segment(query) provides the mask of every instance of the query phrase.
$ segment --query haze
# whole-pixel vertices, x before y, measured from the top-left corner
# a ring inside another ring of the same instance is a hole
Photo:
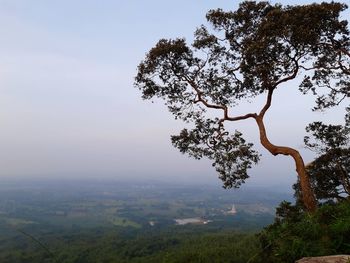
[[[209,9],[220,8],[231,10],[237,7],[237,2],[228,0],[216,1],[154,1],[67,1],[19,1],[0,1],[0,32],[2,40],[0,47],[0,168],[0,179],[17,178],[76,178],[155,179],[165,181],[197,181],[219,183],[215,172],[208,161],[195,161],[181,154],[171,146],[169,135],[178,133],[185,125],[179,121],[175,121],[160,100],[153,103],[142,101],[140,92],[132,86],[137,66],[149,49],[161,38],[185,37],[190,43],[194,29],[205,21],[205,14]],[[272,142],[293,146],[301,150],[307,162],[311,160],[313,155],[303,149],[304,128],[309,122],[321,119],[334,123],[342,122],[342,108],[323,113],[311,113],[314,98],[300,95],[295,81],[294,87],[279,90],[265,122]],[[290,186],[296,179],[292,159],[284,157],[273,157],[257,144],[257,148],[263,155],[261,163],[251,171],[252,178],[248,181],[259,184],[278,184]],[[257,143],[258,129],[252,121],[245,121],[231,127],[243,131],[247,139]],[[249,104],[245,104],[238,110],[242,112],[251,107],[258,109],[262,102],[262,98]],[[301,1],[279,1],[285,4],[300,4]],[[302,1],[308,4],[315,1]]]

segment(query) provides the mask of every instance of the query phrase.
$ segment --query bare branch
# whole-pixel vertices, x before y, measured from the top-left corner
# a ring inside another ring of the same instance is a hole
[[[202,93],[194,82],[186,76],[183,76],[186,80],[195,91],[197,94],[197,98],[194,102],[194,103],[198,103],[200,102],[208,108],[219,109],[223,110],[224,116],[221,120],[220,118],[219,124],[221,124],[225,121],[237,121],[246,119],[251,118],[256,118],[258,114],[254,113],[249,113],[245,115],[238,116],[232,117],[229,116],[229,111],[227,106],[226,105],[218,104],[213,104],[209,103],[202,97]]]
[[[250,118],[254,118],[254,120],[257,116],[257,114],[255,113],[247,113],[249,114],[233,117],[231,117],[227,116],[226,120],[231,121],[235,121],[244,120]]]

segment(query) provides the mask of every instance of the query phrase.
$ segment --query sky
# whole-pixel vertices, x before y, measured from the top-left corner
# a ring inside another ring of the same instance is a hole
[[[0,181],[11,178],[100,179],[154,179],[169,182],[197,182],[220,183],[209,161],[196,161],[178,152],[170,143],[170,135],[178,133],[186,125],[180,121],[176,121],[161,102],[152,103],[142,100],[140,91],[133,87],[137,67],[147,52],[161,38],[185,37],[190,43],[195,29],[205,22],[205,14],[209,9],[220,8],[233,11],[238,2],[229,0],[175,1],[154,0],[142,1],[105,0],[101,1],[75,0],[48,1],[44,0],[0,0],[0,129]],[[333,123],[342,122],[342,109],[321,113],[311,113],[314,98],[298,94],[297,84],[293,83],[276,92],[273,105],[266,117],[267,130],[273,143],[292,146],[301,151],[307,163],[314,155],[303,148],[304,127],[311,121],[322,120]],[[257,143],[257,148],[263,156],[259,165],[253,168],[248,182],[264,185],[291,185],[296,179],[292,160],[287,157],[273,157],[258,144],[258,131],[254,122],[248,121],[232,124],[228,128],[241,130],[247,139]],[[259,98],[237,110],[243,112],[254,109],[258,110],[264,101]],[[285,4],[310,3],[315,1],[279,1]]]

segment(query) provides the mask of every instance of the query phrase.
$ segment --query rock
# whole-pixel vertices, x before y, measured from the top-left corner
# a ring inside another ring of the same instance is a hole
[[[303,258],[295,262],[298,263],[350,263],[350,255],[334,255],[332,256],[313,257],[311,257]]]

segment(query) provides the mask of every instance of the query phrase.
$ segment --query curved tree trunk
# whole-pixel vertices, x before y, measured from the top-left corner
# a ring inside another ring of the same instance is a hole
[[[304,162],[299,152],[293,148],[282,146],[278,146],[271,143],[267,137],[265,128],[263,120],[265,114],[271,105],[273,92],[278,85],[284,82],[296,77],[298,70],[298,66],[297,64],[294,73],[290,76],[285,78],[272,85],[268,83],[264,83],[265,87],[269,87],[267,97],[266,103],[261,110],[259,114],[255,113],[249,113],[244,115],[233,117],[229,116],[228,108],[226,105],[216,104],[210,104],[203,98],[200,90],[197,86],[195,82],[188,78],[185,78],[188,82],[190,86],[194,89],[197,95],[197,99],[193,102],[196,103],[201,102],[208,108],[218,109],[223,110],[224,114],[223,118],[219,120],[219,124],[221,124],[225,121],[237,121],[244,120],[250,118],[254,118],[258,124],[260,136],[260,142],[271,154],[275,155],[279,155],[279,154],[291,156],[294,159],[297,173],[299,177],[301,187],[301,191],[303,203],[308,212],[314,212],[317,208],[317,202],[313,191],[311,185],[308,174],[307,174]]]
[[[293,148],[282,146],[277,146],[271,143],[267,137],[265,128],[263,120],[263,115],[258,115],[255,119],[259,127],[260,139],[261,144],[272,154],[276,156],[280,154],[290,156],[294,159],[297,173],[299,177],[301,187],[302,197],[303,202],[308,212],[314,212],[317,208],[317,204],[314,192],[313,192],[309,178],[306,171],[304,162],[299,152]]]

